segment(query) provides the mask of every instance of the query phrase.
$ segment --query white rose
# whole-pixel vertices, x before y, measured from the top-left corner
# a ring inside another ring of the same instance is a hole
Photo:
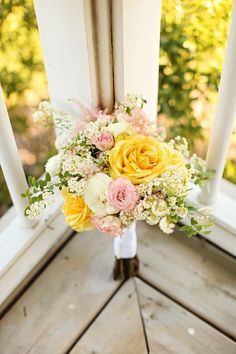
[[[114,214],[118,212],[118,210],[114,208],[109,205],[108,196],[108,191],[109,185],[112,180],[109,176],[103,173],[97,173],[88,180],[86,189],[85,190],[85,201],[89,208],[94,212],[96,216],[105,216],[109,214]]]
[[[60,171],[61,157],[61,153],[50,158],[49,159],[46,164],[45,166],[46,172],[47,172],[52,176],[56,176]]]
[[[115,138],[120,134],[124,133],[133,134],[134,132],[131,128],[129,124],[127,122],[123,121],[122,122],[114,123],[109,125],[106,129],[107,130],[113,134]]]

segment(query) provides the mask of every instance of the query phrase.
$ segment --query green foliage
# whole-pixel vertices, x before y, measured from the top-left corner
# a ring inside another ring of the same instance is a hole
[[[187,0],[167,0],[163,2],[161,29],[160,52],[159,93],[159,112],[172,120],[170,132],[173,136],[182,135],[190,139],[193,146],[195,138],[204,139],[204,131],[201,123],[201,119],[197,119],[194,109],[194,102],[203,96],[207,100],[211,101],[215,94],[218,86],[227,34],[230,14],[231,10],[232,0],[219,1],[211,0],[207,1],[203,0],[199,0],[195,2]]]
[[[209,170],[206,168],[206,164],[204,160],[199,157],[195,154],[191,157],[191,165],[189,164],[186,165],[187,169],[192,168],[192,177],[193,183],[200,186],[201,187],[205,186],[208,181],[214,176],[215,172],[214,170]]]
[[[25,91],[33,88],[37,80],[39,85],[43,79],[41,73],[43,70],[43,65],[38,38],[37,25],[32,0],[3,0],[0,2],[1,44],[1,53],[0,68],[1,76],[0,80],[5,93],[8,99],[8,103],[16,103],[19,97],[23,95]]]
[[[187,216],[189,221],[187,225],[180,226],[180,230],[187,234],[188,237],[192,237],[197,235],[199,234],[203,235],[207,235],[211,233],[210,227],[214,224],[214,220],[210,217],[210,213],[206,210],[202,210],[202,212],[191,205],[187,205],[188,210],[188,214]]]

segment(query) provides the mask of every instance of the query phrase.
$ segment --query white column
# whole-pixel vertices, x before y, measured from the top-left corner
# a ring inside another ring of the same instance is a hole
[[[98,94],[99,106],[110,111],[113,111],[114,101],[113,74],[112,44],[111,21],[111,7],[110,0],[93,0],[91,8],[92,8],[92,15],[94,22],[93,28],[94,32],[95,43],[96,53],[97,73],[98,77]]]
[[[161,0],[112,0],[113,43],[114,73],[114,78],[115,96],[116,100],[121,100],[125,94],[142,94],[147,101],[147,111],[154,123],[156,121],[157,113],[158,81],[159,46],[160,36]]]
[[[91,2],[86,0],[34,0],[36,15],[40,34],[40,38],[43,51],[45,65],[48,81],[50,96],[53,106],[68,111],[73,115],[77,115],[79,110],[77,106],[71,103],[69,99],[75,99],[88,106],[97,106],[98,100],[96,59],[94,45],[92,16],[91,13]]]
[[[208,184],[201,192],[199,198],[202,203],[208,204],[213,203],[216,198],[223,172],[227,156],[228,149],[233,129],[234,120],[236,116],[236,80],[235,76],[236,72],[236,4],[234,0],[231,24],[229,32],[228,41],[220,83],[218,96],[213,123],[211,136],[208,149],[206,161],[208,168],[216,170],[216,174]]]
[[[21,197],[21,193],[25,192],[28,187],[27,183],[21,162],[19,157],[17,148],[11,125],[4,99],[1,87],[0,85],[0,162],[3,172],[11,197],[13,203],[18,217],[22,226],[29,227],[33,226],[34,224],[24,216],[24,210],[27,205],[26,200]]]
[[[157,114],[158,80],[160,29],[161,7],[161,0],[112,0],[112,41],[114,69],[114,82],[115,100],[122,100],[125,94],[141,94],[147,101],[147,105],[146,110],[153,122],[156,122]],[[135,256],[137,251],[137,237],[134,223],[131,227],[126,229],[124,235],[114,239],[114,251],[117,258],[131,258]]]

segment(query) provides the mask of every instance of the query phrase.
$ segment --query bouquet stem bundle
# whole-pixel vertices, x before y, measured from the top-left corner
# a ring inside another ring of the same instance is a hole
[[[137,255],[137,240],[136,227],[136,223],[132,223],[129,227],[125,229],[123,234],[119,236],[114,238],[114,245],[115,263],[113,271],[113,276],[114,280],[122,279],[126,279],[137,275],[139,266]]]

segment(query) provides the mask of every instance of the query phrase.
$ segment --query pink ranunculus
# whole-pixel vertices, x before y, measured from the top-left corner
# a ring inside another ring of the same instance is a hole
[[[92,218],[92,222],[98,230],[112,237],[116,237],[117,236],[122,235],[123,231],[123,226],[119,218],[115,216],[111,215],[108,215],[104,217],[99,217],[93,216]]]
[[[105,132],[98,133],[100,134],[96,137],[96,138],[92,140],[92,144],[94,144],[97,148],[98,149],[102,151],[106,151],[111,149],[114,145],[114,138],[112,133],[103,131]]]
[[[109,201],[110,205],[114,207],[119,210],[125,211],[126,212],[132,210],[136,205],[139,199],[138,194],[135,187],[131,182],[131,181],[126,178],[122,177],[121,177],[116,180],[110,183],[108,193]]]

